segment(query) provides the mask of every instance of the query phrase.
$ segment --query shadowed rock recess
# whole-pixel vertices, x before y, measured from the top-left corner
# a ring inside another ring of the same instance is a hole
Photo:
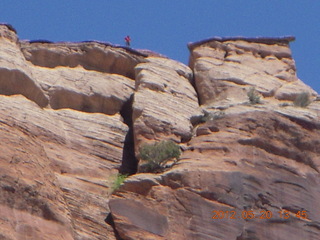
[[[135,50],[100,42],[54,43],[47,41],[20,41],[12,25],[0,24],[0,31],[0,212],[0,239],[7,240],[193,240],[209,240],[320,239],[320,137],[320,103],[318,94],[298,79],[289,44],[293,37],[273,38],[213,38],[189,44],[190,54],[189,68],[183,64],[147,50]],[[141,145],[169,139],[180,145],[182,152],[178,163],[161,173],[137,173]],[[294,106],[293,101],[303,92],[307,92],[311,103],[305,108]],[[112,191],[118,172],[130,175],[118,190]],[[251,88],[260,101],[256,104],[250,103],[247,95]]]

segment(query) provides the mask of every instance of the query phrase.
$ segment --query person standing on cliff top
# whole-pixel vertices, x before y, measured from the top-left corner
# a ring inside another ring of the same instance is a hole
[[[126,46],[129,47],[130,47],[130,45],[131,39],[129,35],[127,35],[124,39],[126,43]]]

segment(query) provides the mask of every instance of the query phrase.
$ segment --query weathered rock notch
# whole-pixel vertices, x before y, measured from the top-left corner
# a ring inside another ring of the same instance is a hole
[[[120,166],[119,172],[120,174],[131,175],[137,173],[138,167],[138,159],[136,158],[134,144],[134,133],[132,117],[133,111],[132,107],[134,94],[132,94],[129,100],[124,104],[120,113],[123,118],[125,123],[129,128],[125,138],[123,152],[121,167]]]

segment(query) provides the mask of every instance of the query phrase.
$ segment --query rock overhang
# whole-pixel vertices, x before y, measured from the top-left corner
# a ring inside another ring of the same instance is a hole
[[[195,42],[192,42],[188,43],[188,47],[190,51],[191,51],[197,47],[208,44],[208,43],[216,41],[217,42],[236,41],[245,41],[251,43],[259,43],[271,45],[276,44],[282,44],[288,45],[290,42],[295,41],[295,37],[293,36],[273,37],[249,37],[237,36],[235,37],[214,37]]]
[[[13,33],[17,34],[17,32],[15,28],[10,24],[6,23],[0,23],[0,26],[4,26],[8,28],[9,30],[15,32]]]

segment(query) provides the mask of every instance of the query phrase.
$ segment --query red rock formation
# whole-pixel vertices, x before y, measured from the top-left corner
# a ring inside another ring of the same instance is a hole
[[[194,239],[234,239],[238,240],[261,239],[319,239],[319,167],[320,102],[316,98],[316,93],[297,78],[289,44],[292,38],[245,38],[211,39],[188,45],[191,51],[190,68],[156,53],[144,50],[134,50],[97,42],[69,43],[52,43],[44,41],[20,42],[12,26],[0,25],[0,136],[1,140],[0,183],[0,240],[37,239],[99,240]],[[163,173],[133,174],[111,195],[116,173],[135,173],[141,145],[145,143],[168,139],[179,143],[183,152],[178,163]],[[291,101],[302,91],[310,92],[312,103],[305,108],[295,107]],[[255,105],[248,103],[247,91],[254,86],[262,102]],[[252,213],[258,218],[247,219]],[[212,211],[223,211],[217,215]]]
[[[51,68],[34,56],[26,43],[22,43],[22,49],[13,31],[1,25],[0,44],[1,57],[0,61],[1,117],[1,160],[0,229],[1,239],[115,239],[114,229],[104,222],[108,212],[108,200],[114,179],[122,163],[123,155],[123,148],[128,129],[121,118],[120,112],[133,93],[134,83],[130,78],[110,72],[87,71],[83,68],[88,65],[68,67],[62,66]],[[112,53],[126,56],[130,66],[136,64],[134,54],[126,54],[124,50],[115,48]],[[71,52],[77,49],[64,43],[63,49],[71,54],[65,57],[73,63]],[[48,47],[48,51],[59,53],[61,45],[57,46],[53,44]],[[36,46],[45,54],[43,44],[33,43],[32,48],[35,52]],[[36,59],[38,64],[44,67],[38,67],[25,59]],[[44,61],[54,62],[50,55],[45,55]],[[109,54],[108,50],[101,47],[100,53]],[[88,43],[90,49],[92,44]]]
[[[319,239],[319,160],[320,153],[319,148],[320,121],[319,102],[314,102],[305,109],[293,106],[289,101],[302,91],[309,91],[313,97],[316,93],[297,79],[294,65],[288,45],[291,38],[277,39],[243,39],[213,39],[200,43],[189,45],[192,52],[190,64],[194,71],[195,84],[202,107],[207,113],[205,121],[194,128],[194,137],[186,144],[180,162],[170,170],[162,174],[140,174],[129,178],[118,192],[114,194],[109,204],[115,221],[116,228],[122,239],[218,239]],[[263,98],[261,104],[251,105],[248,99],[247,92],[253,85]],[[298,218],[305,210],[307,214],[306,219]],[[251,214],[255,214],[255,219],[247,219]],[[234,214],[236,219],[231,219],[230,214]],[[283,88],[289,91],[282,92]],[[221,214],[217,216],[214,211]],[[287,104],[283,105],[285,99]]]
[[[192,73],[190,69],[182,64],[172,60],[168,59],[149,57],[146,63],[142,63],[136,66],[136,83],[133,106],[133,125],[135,136],[135,145],[137,153],[143,143],[154,140],[172,139],[179,143],[189,141],[192,135],[192,127],[191,120],[192,116],[201,114],[199,108],[198,101],[195,90],[191,84],[192,78]]]
[[[216,38],[210,39],[203,42],[189,44],[189,48],[192,50],[190,58],[190,64],[194,71],[197,79],[196,86],[201,104],[213,103],[213,101],[222,100],[232,103],[233,102],[245,101],[247,97],[246,94],[249,87],[254,87],[266,98],[274,97],[280,100],[287,100],[292,101],[300,92],[307,91],[313,95],[317,95],[312,89],[304,84],[297,78],[295,65],[291,55],[289,44],[295,38],[289,37],[284,38],[260,38],[256,39],[248,38],[228,38],[224,39]]]

